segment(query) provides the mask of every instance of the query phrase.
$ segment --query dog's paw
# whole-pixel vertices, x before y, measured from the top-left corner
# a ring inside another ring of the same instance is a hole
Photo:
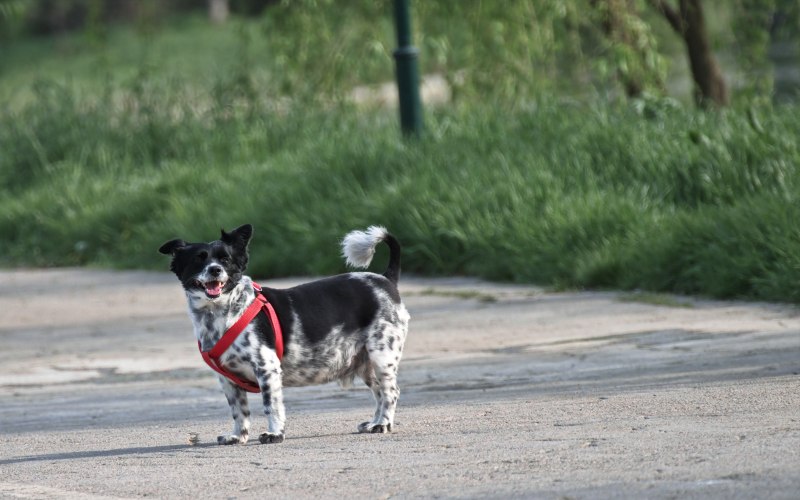
[[[279,434],[263,433],[259,436],[259,440],[261,444],[280,443],[284,441],[284,434]]]
[[[358,433],[390,433],[392,430],[392,423],[382,424],[375,424],[371,422],[362,422],[358,427]]]
[[[248,440],[248,434],[243,434],[239,436],[235,435],[222,435],[218,436],[217,441],[219,445],[227,445],[242,444],[246,444]]]

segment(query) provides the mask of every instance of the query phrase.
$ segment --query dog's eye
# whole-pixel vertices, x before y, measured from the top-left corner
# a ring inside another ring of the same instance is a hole
[[[221,264],[226,264],[230,263],[230,258],[226,256],[224,256],[219,259],[219,260]]]
[[[198,261],[205,261],[208,257],[208,252],[203,251],[199,253],[198,253],[196,257]]]

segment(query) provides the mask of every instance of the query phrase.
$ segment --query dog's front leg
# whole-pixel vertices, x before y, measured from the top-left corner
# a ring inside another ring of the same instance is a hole
[[[227,378],[220,376],[219,379],[224,393],[230,406],[234,423],[233,429],[231,434],[218,436],[218,444],[222,445],[241,444],[245,444],[248,440],[249,436],[250,418],[250,413],[248,405],[247,393],[242,389],[228,380]]]
[[[267,432],[260,435],[259,440],[262,444],[273,443],[279,443],[284,441],[284,432],[285,414],[282,396],[282,373],[280,362],[274,352],[266,347],[262,347],[256,359],[257,364],[255,371],[262,396],[264,411],[268,419],[268,427]]]

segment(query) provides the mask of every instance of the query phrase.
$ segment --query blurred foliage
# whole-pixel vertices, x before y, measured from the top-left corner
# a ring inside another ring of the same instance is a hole
[[[455,99],[495,98],[505,100],[523,100],[550,92],[582,96],[626,94],[635,97],[665,94],[673,68],[684,68],[685,49],[674,41],[675,34],[663,29],[663,22],[650,0],[583,0],[577,3],[560,0],[511,0],[505,1],[441,0],[412,2],[415,42],[420,48],[423,73],[441,73],[453,89]],[[232,23],[245,16],[262,21],[260,30],[241,46],[258,47],[259,58],[279,92],[290,95],[340,97],[355,86],[392,80],[393,73],[392,51],[394,46],[391,0],[231,0]],[[178,0],[167,2],[147,0],[0,0],[0,31],[6,38],[35,33],[60,33],[83,29],[96,47],[101,47],[109,25],[130,22],[147,37],[156,30],[172,30],[176,24],[169,19],[199,14],[207,9],[206,0]],[[735,82],[746,99],[771,96],[773,75],[768,51],[773,40],[800,41],[800,8],[795,0],[724,0],[706,3],[715,49],[734,62],[729,71],[741,71]]]
[[[340,97],[358,83],[381,81],[391,79],[392,68],[390,36],[392,32],[391,15],[391,3],[387,1],[364,1],[352,2],[345,8],[332,0],[297,0],[283,2],[266,11],[263,20],[263,32],[268,42],[268,49],[275,68],[274,74],[281,92],[305,97],[319,95]]]

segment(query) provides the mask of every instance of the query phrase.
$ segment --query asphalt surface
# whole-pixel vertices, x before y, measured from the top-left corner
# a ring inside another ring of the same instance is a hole
[[[354,430],[374,409],[369,391],[359,385],[346,390],[334,385],[286,389],[287,439],[283,444],[216,446],[216,436],[230,429],[229,409],[213,375],[197,354],[182,292],[170,273],[119,272],[67,269],[1,271],[0,308],[5,319],[0,331],[3,360],[0,375],[0,498],[549,498],[800,498],[800,311],[792,306],[717,302],[685,298],[612,293],[546,293],[537,288],[493,284],[463,279],[437,280],[403,279],[401,290],[413,318],[400,372],[401,398],[392,435],[359,435]],[[267,425],[256,396],[251,396],[254,435]],[[271,286],[289,286],[302,280],[262,281]]]

